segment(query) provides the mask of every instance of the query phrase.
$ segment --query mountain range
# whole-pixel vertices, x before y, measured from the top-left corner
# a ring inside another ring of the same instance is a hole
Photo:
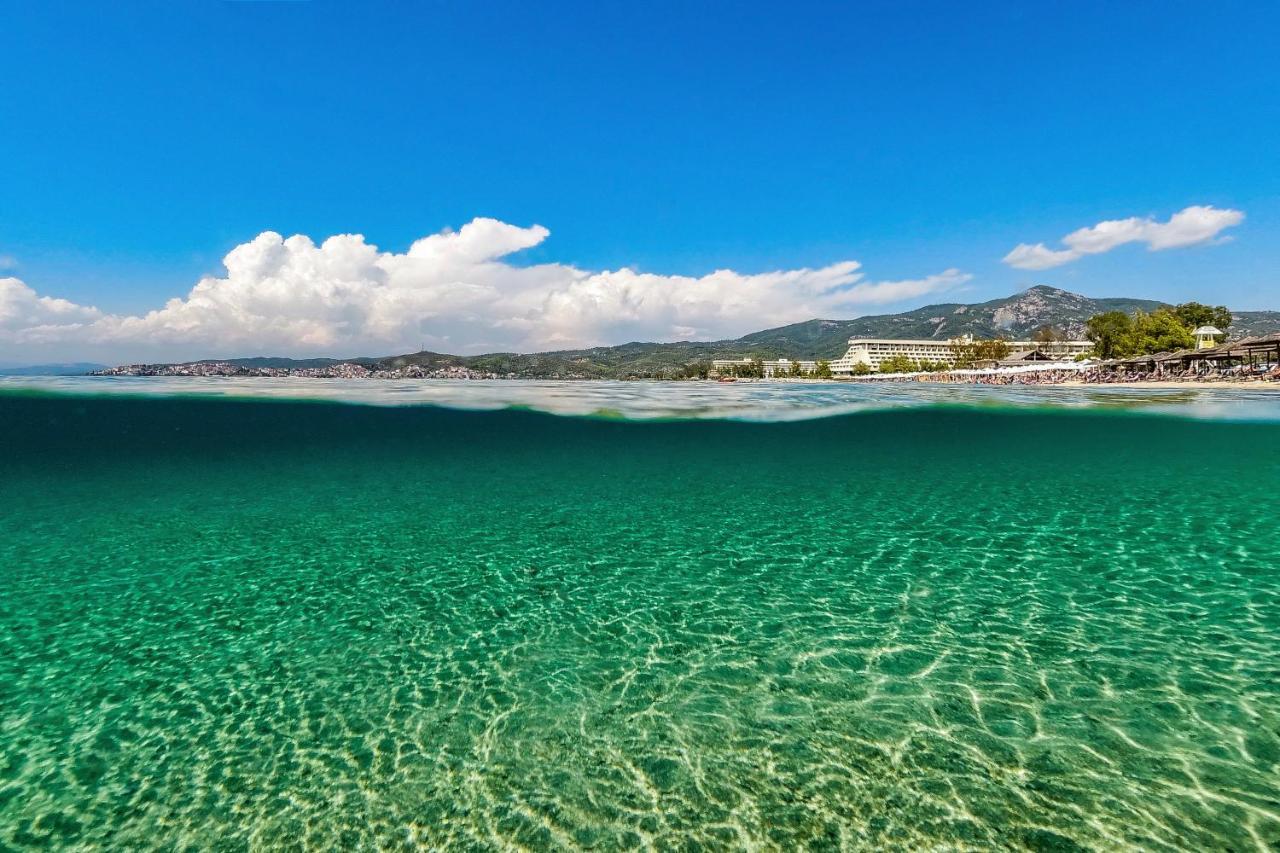
[[[427,351],[379,358],[331,359],[246,358],[225,360],[229,364],[249,368],[321,368],[346,362],[385,370],[417,365],[431,371],[455,368],[526,378],[671,378],[683,375],[688,365],[717,358],[763,358],[834,359],[845,353],[849,337],[945,340],[967,334],[980,338],[1028,339],[1036,331],[1048,326],[1071,338],[1082,338],[1087,318],[1106,311],[1151,311],[1166,304],[1158,301],[1124,298],[1096,299],[1041,284],[1006,298],[973,304],[957,303],[935,304],[896,314],[866,316],[849,320],[815,319],[749,334],[739,338],[707,342],[649,343],[645,342],[531,354],[506,353],[460,356]],[[1280,311],[1235,312],[1229,334],[1234,338],[1280,330]]]
[[[30,365],[22,365],[8,364],[0,365],[0,376],[59,376],[82,375],[97,370],[103,369],[105,365],[87,362],[73,362],[71,363],[61,363]]]

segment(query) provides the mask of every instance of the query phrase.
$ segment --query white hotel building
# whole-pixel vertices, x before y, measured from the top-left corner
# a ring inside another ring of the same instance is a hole
[[[796,362],[786,359],[777,360],[761,360],[761,368],[765,378],[786,378],[792,375],[793,364],[798,364],[800,373],[805,376],[812,376],[817,371],[817,361],[800,361]],[[712,375],[719,376],[735,376],[735,368],[752,366],[754,362],[749,356],[740,360],[718,359],[712,361]]]
[[[864,364],[877,372],[883,362],[896,356],[903,356],[917,362],[921,361],[953,363],[952,340],[873,339],[865,338],[851,338],[849,342],[849,348],[844,356],[829,363],[834,376],[848,376],[853,374],[856,365]],[[1084,340],[1045,342],[1021,341],[1008,341],[1010,354],[1034,351],[1039,351],[1058,360],[1069,360],[1092,349],[1092,342]],[[971,335],[958,340],[964,342],[972,341]]]

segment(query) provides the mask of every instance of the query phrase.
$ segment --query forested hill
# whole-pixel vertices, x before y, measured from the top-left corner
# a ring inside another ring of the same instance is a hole
[[[1233,322],[1228,331],[1228,338],[1237,339],[1242,337],[1266,334],[1280,330],[1280,311],[1248,311],[1246,312],[1233,312]]]
[[[1165,303],[1148,300],[1121,298],[1095,299],[1047,286],[1036,286],[1012,296],[975,304],[951,303],[931,305],[900,314],[867,316],[851,320],[813,320],[747,335],[740,340],[745,343],[782,343],[818,357],[832,357],[844,353],[849,337],[901,338],[946,340],[968,334],[981,338],[1027,339],[1040,327],[1051,326],[1073,338],[1083,336],[1085,322],[1092,315],[1117,309],[1129,313],[1139,310],[1151,311]]]

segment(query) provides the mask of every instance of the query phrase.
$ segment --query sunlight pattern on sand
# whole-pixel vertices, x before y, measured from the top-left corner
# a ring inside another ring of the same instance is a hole
[[[1009,415],[924,409],[789,423],[627,423],[500,412],[195,401],[0,398],[0,427],[25,450],[0,464],[0,845],[15,847],[244,847],[613,849],[690,844],[713,848],[1267,849],[1280,841],[1280,540],[1272,510],[1280,469],[1276,426],[1074,414]]]

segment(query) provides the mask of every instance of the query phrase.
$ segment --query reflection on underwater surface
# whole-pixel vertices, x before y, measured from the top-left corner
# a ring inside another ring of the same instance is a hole
[[[483,848],[762,847],[1266,849],[1280,838],[1280,540],[1275,521],[1280,425],[1055,411],[911,409],[781,423],[572,419],[530,413],[190,399],[8,395],[0,404],[0,843],[11,847],[408,846]]]

